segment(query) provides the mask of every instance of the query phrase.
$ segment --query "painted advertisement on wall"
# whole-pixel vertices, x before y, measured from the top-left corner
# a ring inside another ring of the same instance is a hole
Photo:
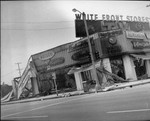
[[[72,55],[68,54],[68,50],[69,46],[71,43],[67,43],[69,44],[66,44],[53,48],[49,50],[44,51],[40,53],[33,55],[32,56],[33,60],[38,71],[44,71],[53,70],[53,69],[61,67],[66,66],[69,64],[75,63],[72,61],[74,60],[71,60],[70,56]]]
[[[102,53],[102,57],[106,57],[115,56],[121,54],[123,51],[120,41],[122,40],[120,40],[121,36],[123,36],[122,32],[119,28],[118,30],[113,30],[108,32],[108,31],[103,33],[99,33],[101,43]]]
[[[132,52],[150,52],[150,41],[149,37],[150,31],[148,32],[149,31],[145,32],[143,31],[139,32],[127,31],[126,30],[125,35],[127,43],[127,51],[131,50],[129,51]]]
[[[124,33],[119,35],[113,35],[115,36],[107,34],[101,38],[102,50],[103,57],[106,57],[118,55],[128,53],[133,53],[146,52],[150,52],[150,39],[148,37],[150,33],[150,32],[138,32],[128,31],[124,31]]]
[[[64,67],[66,67],[81,64],[85,63],[89,63],[91,62],[90,57],[91,59],[89,52],[89,48],[87,38],[84,38],[67,44],[62,45],[46,51],[44,51],[40,53],[33,55],[32,56],[34,62],[36,67],[39,72],[41,71],[45,71],[57,69]],[[98,38],[98,34],[97,36],[91,35],[90,38],[91,42],[90,40],[93,49],[94,51],[95,45],[95,41],[94,39]]]
[[[102,57],[106,57],[115,56],[126,53],[144,52],[150,51],[150,30],[149,23],[147,23],[145,22],[140,24],[140,22],[120,22],[108,21],[104,21],[102,28],[103,31],[99,32],[100,39],[101,43],[101,49],[102,47],[101,53],[102,51]]]

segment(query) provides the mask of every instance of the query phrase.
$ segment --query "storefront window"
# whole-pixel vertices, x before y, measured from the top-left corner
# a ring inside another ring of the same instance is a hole
[[[125,75],[124,70],[123,61],[121,56],[117,57],[114,57],[110,58],[111,67],[112,69],[112,73],[113,73],[124,79],[125,79]]]
[[[76,90],[76,87],[75,78],[73,74],[67,75],[69,74],[67,74],[70,69],[70,67],[61,69],[55,71],[56,75],[56,80],[57,88],[59,92],[63,92],[67,90],[68,92],[69,88],[71,90]],[[54,79],[52,77],[52,72],[44,72],[46,73],[42,73],[39,78],[40,92],[42,94],[47,95],[51,94],[56,93],[55,90],[56,92],[55,88]]]
[[[91,71],[92,70],[88,70],[88,71],[81,72],[81,74],[83,85],[84,91],[88,91],[90,89],[94,88],[96,83],[92,78]]]
[[[57,84],[57,88],[61,90],[65,90],[65,88],[69,88],[76,89],[76,87],[75,78],[73,74],[69,75],[67,73],[70,68],[65,68],[67,69],[61,69],[56,72],[57,73],[56,76],[57,76],[56,80]]]
[[[147,74],[146,76],[146,65],[144,60],[140,59],[135,59],[134,61],[135,69],[138,80],[140,80],[146,78]]]
[[[82,72],[81,71],[82,81],[88,81],[92,80],[92,78],[90,70]]]

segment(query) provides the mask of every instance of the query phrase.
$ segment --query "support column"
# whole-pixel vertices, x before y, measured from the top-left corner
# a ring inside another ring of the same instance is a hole
[[[34,95],[39,94],[39,90],[36,78],[34,76],[33,78],[32,76],[31,81],[33,92]]]
[[[135,66],[132,59],[127,55],[126,55],[124,56],[123,57],[123,62],[125,71],[125,75],[126,79],[138,80],[137,79],[137,78],[135,70]]]
[[[149,78],[150,76],[150,60],[146,60],[146,71]]]
[[[104,57],[103,62],[105,69],[111,73],[112,73],[111,65],[110,62],[109,58],[105,58]]]
[[[17,99],[17,86],[15,80],[12,80],[12,86],[14,94],[14,95]]]
[[[79,91],[83,90],[83,86],[82,82],[81,73],[80,72],[76,72],[74,73],[75,77],[76,85],[78,91]]]

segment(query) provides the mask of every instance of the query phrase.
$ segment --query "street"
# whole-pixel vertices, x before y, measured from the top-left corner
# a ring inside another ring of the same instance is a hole
[[[42,121],[146,121],[150,120],[150,84],[144,84],[146,85],[142,85],[130,88],[115,90],[107,92],[102,92],[82,95],[69,97],[60,98],[56,99],[46,100],[31,102],[6,105],[1,105],[1,119],[4,121],[4,120],[9,121]]]

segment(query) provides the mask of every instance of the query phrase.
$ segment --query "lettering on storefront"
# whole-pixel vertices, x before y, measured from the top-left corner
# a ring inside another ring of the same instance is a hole
[[[134,21],[145,22],[149,22],[150,18],[148,17],[132,16],[128,16],[118,15],[114,15],[102,14],[102,20],[106,20],[117,21],[121,21],[125,20],[130,21]]]
[[[51,60],[49,65],[52,67],[53,66],[59,65],[64,63],[65,62],[65,58],[63,57],[58,57],[60,58],[56,58]]]
[[[86,20],[97,20],[98,18],[98,14],[86,14],[85,18],[86,16]],[[77,20],[79,20],[83,19],[83,16],[80,14],[75,14]]]
[[[79,51],[75,53],[72,55],[72,59],[76,61],[83,61],[85,60],[90,61],[88,60],[89,52],[88,50],[81,50],[83,51]]]
[[[48,67],[46,68],[51,68],[51,67],[59,65],[64,63],[65,62],[65,58],[64,57],[60,57],[58,58],[52,59],[50,62]]]
[[[150,48],[150,42],[148,41],[141,41],[143,42],[136,41],[132,41],[133,48],[136,49]]]
[[[76,51],[86,48],[88,48],[88,44],[87,40],[83,40],[85,41],[77,42],[76,42],[71,45],[70,44],[69,51],[69,52]],[[92,38],[91,43],[93,46],[94,44],[94,42]]]
[[[114,21],[125,21],[123,20],[127,21],[131,21],[142,22],[149,22],[150,20],[150,18],[149,17],[135,16],[130,16],[126,15],[128,16],[120,15],[113,15],[103,14],[100,16],[97,14],[85,14],[86,20],[99,20]],[[83,20],[83,16],[80,14],[75,14],[76,20]]]
[[[130,39],[145,39],[145,34],[141,32],[136,32],[130,31],[126,31],[126,37]]]
[[[59,53],[60,52],[65,51],[69,48],[65,45],[61,46],[59,46],[59,47],[55,49],[55,53]]]
[[[53,51],[49,51],[42,53],[39,58],[41,60],[47,60],[52,58],[55,54]]]

